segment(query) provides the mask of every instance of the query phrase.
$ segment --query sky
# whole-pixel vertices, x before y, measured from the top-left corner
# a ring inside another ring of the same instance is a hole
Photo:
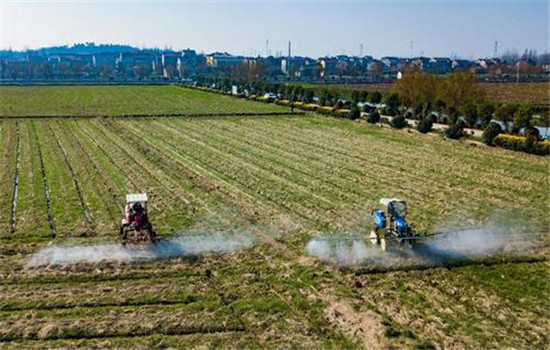
[[[499,55],[511,49],[522,53],[527,47],[541,53],[549,51],[549,5],[547,1],[474,1],[470,0],[378,1],[359,0],[335,1],[290,1],[286,0],[252,1],[220,0],[216,1],[152,0],[133,1],[127,0],[0,0],[0,48],[17,50],[87,42],[127,44],[139,47],[153,47],[179,49],[192,48],[205,53],[218,51],[241,55],[260,55],[281,53],[287,55],[288,41],[292,41],[292,55],[316,57],[341,54],[383,56],[456,56],[465,58],[492,57],[496,40]]]

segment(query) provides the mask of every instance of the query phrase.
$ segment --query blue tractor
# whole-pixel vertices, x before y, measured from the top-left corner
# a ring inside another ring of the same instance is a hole
[[[421,235],[415,232],[411,225],[406,222],[407,210],[406,202],[400,199],[394,198],[381,198],[380,203],[384,208],[372,211],[374,224],[370,236],[371,240],[378,242],[387,239],[393,239],[399,242],[416,240],[422,237]]]

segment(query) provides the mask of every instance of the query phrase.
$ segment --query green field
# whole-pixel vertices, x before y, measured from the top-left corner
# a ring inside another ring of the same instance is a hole
[[[509,260],[504,257],[459,266],[371,273],[359,266],[340,268],[324,264],[305,253],[309,239],[329,233],[365,234],[370,210],[381,196],[402,197],[408,201],[411,221],[421,230],[435,231],[444,221],[474,226],[496,216],[518,221],[540,235],[538,252],[547,252],[549,192],[547,158],[409,132],[311,115],[301,116],[118,119],[110,118],[59,120],[1,120],[0,129],[0,348],[164,348],[168,347],[281,348],[544,348],[548,343],[550,283],[548,277],[549,261],[532,256]],[[161,236],[192,235],[201,232],[250,232],[255,245],[236,253],[136,263],[106,262],[30,268],[26,265],[33,253],[46,246],[117,242],[117,228],[126,192],[146,191],[150,198],[150,217]],[[273,107],[261,104],[230,99],[244,104],[243,110]],[[201,105],[203,96],[226,100],[223,96],[199,94],[200,100],[189,100],[189,105]],[[12,221],[15,180],[18,184],[15,217]],[[169,87],[169,95],[186,91]]]
[[[115,116],[139,114],[151,115],[174,114],[213,114],[260,113],[286,112],[289,110],[273,104],[253,104],[227,96],[218,96],[213,94],[172,86],[47,86],[43,87],[0,87],[0,117],[25,116]]]

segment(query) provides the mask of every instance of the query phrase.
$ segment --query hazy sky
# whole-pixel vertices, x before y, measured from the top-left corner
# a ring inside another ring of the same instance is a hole
[[[526,48],[536,49],[539,53],[548,51],[549,29],[549,6],[547,1],[429,1],[200,1],[136,1],[80,0],[74,1],[0,0],[0,48],[18,49],[70,44],[84,42],[132,44],[141,47],[170,47],[174,49],[193,48],[203,52],[226,51],[234,54],[259,55],[266,54],[266,38],[271,52],[281,51],[286,54],[288,40],[292,40],[293,55],[317,56],[343,54],[359,55],[361,42],[364,53],[378,57],[386,55],[410,56],[412,44],[412,55],[448,56],[453,53],[463,57],[479,57],[492,56],[495,40],[499,42],[499,53],[514,49],[521,52]]]

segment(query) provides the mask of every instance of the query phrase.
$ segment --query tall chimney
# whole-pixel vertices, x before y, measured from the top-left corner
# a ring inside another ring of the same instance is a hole
[[[291,54],[291,42],[289,39],[288,46],[288,57],[290,60]]]

